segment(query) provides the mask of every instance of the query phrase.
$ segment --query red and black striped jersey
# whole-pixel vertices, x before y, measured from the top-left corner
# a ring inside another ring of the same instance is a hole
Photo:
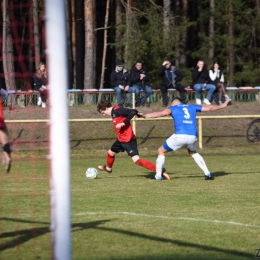
[[[117,137],[118,141],[123,142],[128,142],[135,138],[135,135],[132,128],[130,121],[136,114],[137,116],[138,111],[134,109],[122,108],[118,106],[116,106],[112,108],[111,114],[114,127],[117,134]],[[121,129],[117,129],[116,126],[117,124],[121,123],[124,122],[125,124]]]

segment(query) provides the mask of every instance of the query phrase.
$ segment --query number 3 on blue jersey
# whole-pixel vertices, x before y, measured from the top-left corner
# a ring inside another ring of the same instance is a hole
[[[184,118],[189,119],[190,117],[190,116],[189,112],[187,108],[182,108],[185,115],[184,114]]]

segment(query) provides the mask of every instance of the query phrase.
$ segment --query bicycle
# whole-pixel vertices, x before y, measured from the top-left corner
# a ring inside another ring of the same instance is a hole
[[[248,124],[248,126],[246,134],[247,140],[250,142],[256,142],[260,141],[260,119],[256,119],[252,121]]]

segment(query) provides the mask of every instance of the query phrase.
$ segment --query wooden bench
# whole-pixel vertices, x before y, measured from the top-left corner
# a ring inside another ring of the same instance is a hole
[[[87,102],[91,104],[97,104],[98,100],[104,97],[112,102],[116,102],[116,93],[113,88],[96,89],[86,89],[82,90],[78,89],[71,89],[67,90],[68,94],[68,102],[70,106],[84,104],[87,97]],[[250,101],[260,101],[260,86],[253,87],[244,86],[240,87],[227,87],[226,90],[228,94],[233,101],[243,102]],[[33,105],[37,105],[37,99],[39,96],[39,91],[21,91],[9,90],[8,93],[12,99],[12,103],[21,106]],[[153,89],[153,93],[148,97],[147,102],[153,103],[161,100],[161,89]],[[187,99],[193,102],[195,101],[195,91],[188,86],[187,85],[186,90]],[[175,96],[179,96],[179,91],[173,88],[168,89],[168,93],[170,100]],[[212,97],[215,101],[218,99],[217,94],[218,93],[214,93]],[[202,99],[206,96],[207,91],[202,91]],[[143,91],[140,92],[143,93]]]

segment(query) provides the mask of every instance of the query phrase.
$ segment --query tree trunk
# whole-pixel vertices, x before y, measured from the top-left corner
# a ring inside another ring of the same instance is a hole
[[[95,0],[85,0],[84,6],[85,36],[85,52],[84,73],[84,89],[88,89],[96,87],[95,86],[95,40],[95,35],[94,31],[95,21]]]
[[[260,1],[258,0],[256,0],[255,3],[256,5],[256,9],[259,14],[260,12]]]
[[[84,45],[85,44],[84,37],[84,10],[82,1],[75,1],[76,7],[75,5],[76,21],[76,70],[76,89],[83,89],[84,87],[84,50],[85,52]]]
[[[230,82],[227,82],[227,85],[233,85],[234,75],[234,63],[235,59],[234,50],[234,19],[233,10],[232,1],[229,1],[228,6],[229,21],[228,22],[228,36],[227,49],[229,54],[228,59],[229,57],[228,64],[228,73]]]
[[[29,36],[30,40],[28,54],[29,57],[33,57],[34,53],[34,49],[33,32],[33,5],[31,5],[29,11]],[[29,59],[28,62],[28,72],[29,70],[32,74],[31,75],[31,81],[30,81],[33,85],[32,75],[35,71],[36,66],[35,65],[35,60],[31,59]],[[33,90],[34,88],[34,86],[30,84],[27,88]]]
[[[76,25],[75,18],[76,20],[76,15],[75,11],[76,7],[75,4],[76,6],[75,0],[71,0],[71,35],[71,41],[72,59],[72,69],[73,73],[72,80],[73,88],[75,88],[76,80]]]
[[[69,80],[69,89],[73,89],[73,66],[72,49],[72,44],[71,46],[72,40],[71,41],[72,37],[72,17],[71,2],[70,0],[66,0],[66,21],[67,27],[68,45],[68,66],[69,70],[68,74]]]
[[[163,0],[163,37],[164,41],[167,41],[169,38],[170,24],[171,4],[171,0]]]
[[[179,27],[178,29],[176,25],[176,28],[172,28],[175,32],[176,41],[175,48],[175,66],[178,67],[179,67],[179,59],[181,50],[179,49],[181,48],[180,45],[181,45],[180,38],[180,32]],[[180,11],[180,0],[176,0],[175,3],[175,13],[178,14]],[[178,19],[177,17],[178,15],[177,14],[175,20],[176,19]],[[173,24],[179,24],[177,23],[173,22],[175,23]]]
[[[210,11],[209,28],[209,52],[208,54],[209,60],[213,60],[214,56],[214,42],[213,40],[215,28],[214,30],[214,19],[215,5],[214,0],[210,0]]]
[[[185,26],[185,31],[182,31],[181,34],[181,39],[180,52],[179,65],[180,67],[184,67],[186,66],[187,58],[186,54],[187,46],[187,29]],[[183,12],[183,20],[186,22],[188,19],[188,1],[186,0],[182,0]]]
[[[119,42],[122,37],[122,34],[117,28],[122,22],[121,14],[122,12],[122,7],[121,0],[116,0],[115,20],[116,27],[115,43]],[[116,60],[120,60],[124,59],[122,57],[121,47],[117,45],[116,46],[115,48]]]
[[[105,67],[106,56],[107,48],[107,35],[109,15],[109,1],[111,0],[107,0],[106,3],[106,12],[104,28],[104,43],[103,50],[102,63],[101,76],[100,85],[100,89],[104,88],[103,87],[104,81]]]
[[[34,38],[33,36],[34,42],[35,60],[35,64],[36,68],[37,68],[41,60],[40,53],[40,44],[39,27],[38,9],[38,0],[33,0],[32,3],[32,8],[33,24],[33,28]]]
[[[10,24],[10,16],[8,8],[8,2],[7,0],[3,0],[2,2],[3,22],[3,66],[5,78],[6,88],[8,90],[15,90],[15,79],[14,60],[14,56],[13,45],[12,34]]]
[[[137,33],[136,30],[138,30],[137,28],[133,29],[134,25],[134,20],[133,15],[136,11],[137,7],[137,2],[133,0],[127,0],[126,9],[126,25],[125,40],[124,57],[126,61],[125,67],[130,67],[135,59],[136,59],[131,52],[130,48],[129,48],[131,35],[134,29],[136,34]]]

